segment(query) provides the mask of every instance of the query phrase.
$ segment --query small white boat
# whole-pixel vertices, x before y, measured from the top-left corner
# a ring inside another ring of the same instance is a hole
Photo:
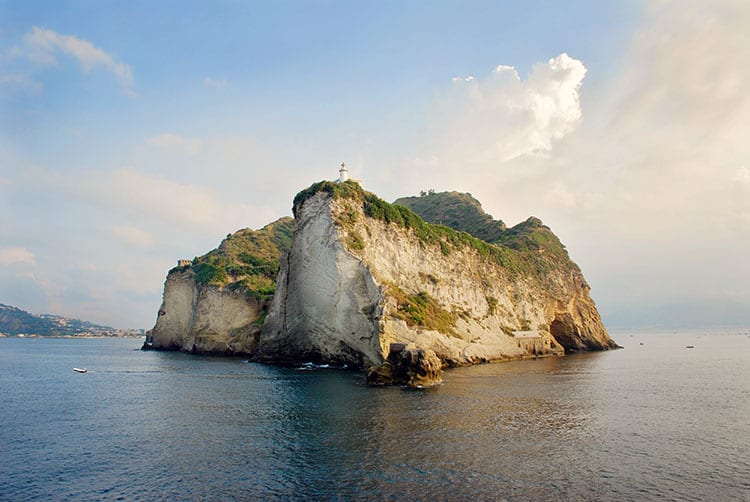
[[[87,373],[88,370],[85,368],[73,368],[73,371],[79,373]]]

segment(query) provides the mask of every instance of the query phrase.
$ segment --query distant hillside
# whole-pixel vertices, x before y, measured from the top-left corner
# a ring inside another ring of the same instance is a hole
[[[397,199],[394,204],[406,206],[429,223],[445,225],[456,230],[466,232],[484,241],[503,246],[517,251],[528,267],[539,272],[564,266],[573,270],[579,270],[576,264],[571,261],[565,247],[548,227],[535,217],[530,217],[525,221],[509,228],[500,220],[495,220],[481,208],[481,203],[468,193],[450,192],[436,193],[431,191],[418,197],[406,197]]]
[[[82,336],[86,335],[97,336],[118,336],[130,334],[140,334],[136,330],[125,331],[117,330],[111,327],[94,324],[86,321],[48,314],[35,315],[20,309],[16,307],[0,304],[0,334],[11,335],[66,336]]]
[[[460,193],[455,191],[437,193],[430,191],[418,197],[405,197],[397,199],[394,203],[409,208],[429,223],[441,224],[457,230],[464,231],[478,238],[488,242],[493,242],[500,238],[507,226],[500,220],[495,220],[483,210],[480,202],[467,193]]]

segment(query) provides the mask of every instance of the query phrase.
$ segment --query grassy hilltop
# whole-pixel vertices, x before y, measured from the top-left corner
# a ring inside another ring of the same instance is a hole
[[[406,206],[429,223],[445,225],[459,231],[466,232],[486,242],[513,249],[519,258],[538,272],[547,271],[556,268],[579,270],[577,266],[570,259],[566,249],[553,232],[536,217],[530,217],[525,221],[509,228],[500,220],[495,220],[482,209],[480,202],[467,193],[451,192],[441,192],[437,193],[430,191],[418,197],[406,197],[397,199],[393,204]]]
[[[461,193],[454,191],[437,193],[430,191],[424,192],[418,197],[405,197],[397,199],[394,204],[407,207],[422,217],[425,221],[436,224],[441,224],[457,230],[464,231],[486,242],[495,242],[506,232],[506,225],[500,220],[495,220],[483,210],[480,202],[472,197],[470,193]]]
[[[279,268],[279,259],[282,253],[287,252],[291,247],[294,230],[294,220],[289,217],[284,217],[258,230],[244,229],[228,235],[217,248],[204,255],[194,259],[192,264],[198,284],[226,287],[242,291],[259,298],[273,296]]]

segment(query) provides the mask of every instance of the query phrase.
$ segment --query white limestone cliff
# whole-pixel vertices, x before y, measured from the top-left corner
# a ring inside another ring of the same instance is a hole
[[[306,201],[297,219],[297,225],[291,251],[282,258],[277,288],[270,311],[262,330],[258,356],[262,361],[291,362],[305,359],[354,365],[358,367],[382,361],[383,353],[380,326],[383,304],[383,292],[362,260],[348,251],[344,246],[339,228],[333,223],[330,197],[322,192]]]
[[[260,301],[243,293],[224,288],[197,284],[193,270],[189,267],[182,267],[171,270],[166,279],[162,305],[159,310],[156,323],[149,336],[151,348],[159,350],[178,350],[195,353],[226,354],[248,354],[254,352],[260,329],[258,321],[262,306]]]
[[[508,270],[469,247],[452,249],[447,256],[441,245],[422,242],[411,229],[366,216],[360,200],[334,197],[325,192],[319,192],[306,200],[297,212],[297,228],[291,250],[283,261],[272,308],[263,327],[257,354],[261,360],[286,361],[309,359],[361,366],[383,363],[392,343],[410,343],[420,348],[433,350],[446,365],[458,365],[564,353],[563,347],[607,349],[615,346],[605,331],[580,272],[551,272],[544,288],[532,278],[512,277]],[[406,323],[398,298],[420,293],[438,303],[444,311],[453,314],[455,325],[443,331]],[[522,330],[538,331],[539,338],[515,338],[512,332]]]
[[[346,194],[334,197],[334,188],[316,190],[315,185],[295,198],[295,223],[288,223],[294,239],[280,251],[279,271],[273,296],[253,295],[249,291],[230,287],[230,283],[196,282],[196,269],[189,265],[171,270],[166,281],[162,306],[149,339],[152,348],[200,353],[242,354],[261,362],[292,364],[309,361],[363,368],[385,362],[392,344],[435,355],[447,366],[562,354],[572,350],[604,350],[617,347],[606,332],[580,270],[569,261],[540,271],[518,270],[502,260],[502,253],[514,256],[509,248],[501,249],[453,231],[430,241],[406,224],[388,223],[386,218],[369,216],[363,200],[370,196],[357,185],[337,187]],[[228,236],[219,250],[235,241]],[[497,254],[480,252],[488,246]]]

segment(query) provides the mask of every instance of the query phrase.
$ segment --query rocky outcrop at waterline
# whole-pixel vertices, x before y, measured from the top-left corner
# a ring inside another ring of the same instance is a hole
[[[383,364],[370,367],[367,372],[367,384],[372,386],[395,385],[404,385],[414,388],[420,388],[431,387],[442,382],[442,364],[440,360],[432,350],[418,348],[413,344],[407,345],[395,343],[391,345],[389,355]]]
[[[244,229],[227,236],[217,249],[192,260],[180,260],[177,266],[169,271],[165,284],[162,304],[159,309],[155,326],[148,334],[144,347],[159,350],[178,350],[200,354],[248,355],[253,353],[258,343],[261,329],[272,300],[279,268],[279,256],[290,249],[294,227],[294,221],[287,216],[259,230]]]
[[[294,201],[294,220],[284,219],[258,231],[247,230],[229,236],[217,250],[169,272],[165,287],[164,300],[150,339],[154,348],[206,353],[242,354],[261,362],[288,364],[310,361],[362,368],[382,365],[389,356],[391,344],[404,344],[418,350],[431,351],[444,367],[561,354],[578,350],[604,350],[617,347],[604,328],[583,275],[551,230],[535,217],[511,228],[492,220],[467,193],[446,198],[466,200],[473,206],[467,218],[447,217],[455,228],[428,223],[415,212],[430,213],[411,201],[415,211],[402,205],[388,204],[352,181],[318,183],[299,193]],[[438,193],[418,198],[435,205],[430,199]],[[462,225],[489,240],[471,235]],[[461,200],[452,207],[461,209]],[[480,214],[480,222],[470,214]]]

